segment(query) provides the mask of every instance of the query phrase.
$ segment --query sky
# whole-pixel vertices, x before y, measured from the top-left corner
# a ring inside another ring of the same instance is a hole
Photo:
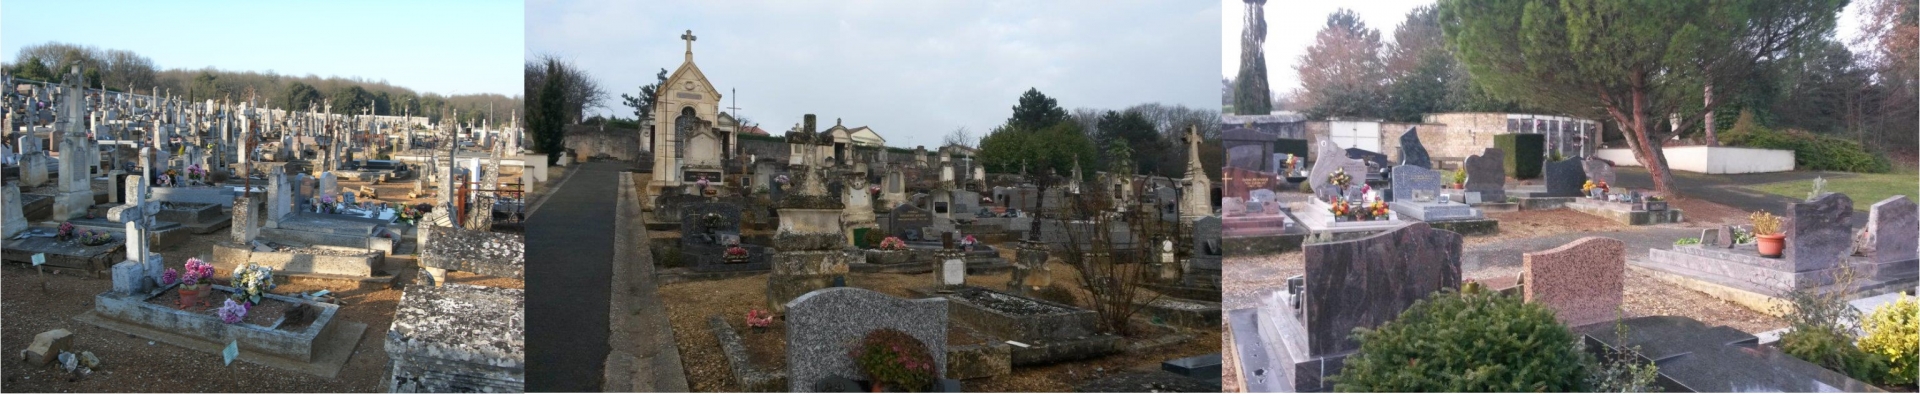
[[[1378,0],[1360,1],[1342,0],[1309,2],[1289,1],[1269,1],[1264,8],[1268,32],[1264,47],[1269,76],[1269,86],[1279,95],[1300,87],[1299,77],[1294,68],[1297,61],[1313,43],[1316,33],[1325,25],[1327,16],[1341,8],[1353,9],[1368,27],[1379,30],[1384,44],[1393,43],[1393,32],[1413,9],[1437,2],[1433,0]],[[1237,76],[1240,65],[1240,36],[1245,25],[1245,3],[1240,0],[1221,0],[1222,17],[1221,32],[1222,56],[1221,77]],[[1858,14],[1866,1],[1855,0],[1840,14],[1835,35],[1844,42],[1851,42],[1852,38],[1858,36],[1861,22]]]
[[[133,51],[148,58],[160,69],[213,67],[221,70],[273,72],[281,75],[356,78],[390,83],[424,93],[457,94],[494,93],[517,97],[523,89],[520,53],[523,47],[522,3],[517,0],[453,1],[162,1],[8,1],[0,5],[0,57],[12,64],[22,47],[51,41]]]
[[[696,37],[692,59],[723,96],[721,107],[738,107],[739,114],[776,135],[799,123],[805,113],[817,114],[822,130],[841,118],[847,127],[870,126],[896,147],[937,146],[947,133],[964,126],[978,138],[1007,119],[1020,94],[1035,87],[1069,110],[1079,107],[1117,109],[1148,102],[1218,109],[1218,79],[1212,73],[1221,57],[1212,44],[1221,9],[1211,2],[1179,1],[920,2],[810,1],[788,2],[658,2],[529,0],[526,7],[527,59],[548,53],[567,59],[593,76],[611,94],[605,107],[592,112],[633,118],[632,108],[622,105],[618,94],[636,94],[641,85],[654,83],[660,68],[671,72],[683,62],[686,43],[678,37],[690,29]]]

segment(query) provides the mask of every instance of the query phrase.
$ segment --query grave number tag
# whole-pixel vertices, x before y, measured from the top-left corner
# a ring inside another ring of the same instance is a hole
[[[46,261],[46,257],[44,253],[37,253],[32,256],[32,265],[37,266],[44,265]]]

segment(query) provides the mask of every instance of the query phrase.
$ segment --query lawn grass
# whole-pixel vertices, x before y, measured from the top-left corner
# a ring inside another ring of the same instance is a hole
[[[1841,176],[1826,176],[1825,191],[1843,193],[1852,198],[1855,210],[1868,211],[1871,205],[1893,195],[1905,195],[1912,199],[1920,195],[1920,175],[1910,173],[1897,174],[1833,173]],[[1769,183],[1745,186],[1753,190],[1803,200],[1811,190],[1813,182],[1808,180]]]

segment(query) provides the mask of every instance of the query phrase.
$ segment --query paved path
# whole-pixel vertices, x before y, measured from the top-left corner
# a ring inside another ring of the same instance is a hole
[[[618,177],[626,164],[615,162],[590,162],[576,165],[574,177],[553,193],[542,209],[527,219],[527,301],[525,305],[527,357],[527,391],[600,392],[602,387],[604,361],[609,351],[609,304],[614,244]]]

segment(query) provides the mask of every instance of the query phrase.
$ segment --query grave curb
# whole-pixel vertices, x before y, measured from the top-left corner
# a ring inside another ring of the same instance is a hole
[[[633,192],[634,184],[630,175],[624,172],[619,175],[620,183],[614,241],[615,253],[610,284],[612,292],[609,302],[609,351],[603,369],[602,390],[617,392],[688,392],[689,388],[682,365],[671,323],[659,314],[665,311],[649,283],[654,280],[650,248],[644,247],[648,239],[642,219],[644,215]],[[642,343],[665,344],[662,348],[645,349]],[[640,341],[644,335],[652,335],[651,341]],[[645,317],[637,316],[647,312],[655,313]],[[634,247],[637,241],[643,246]]]

